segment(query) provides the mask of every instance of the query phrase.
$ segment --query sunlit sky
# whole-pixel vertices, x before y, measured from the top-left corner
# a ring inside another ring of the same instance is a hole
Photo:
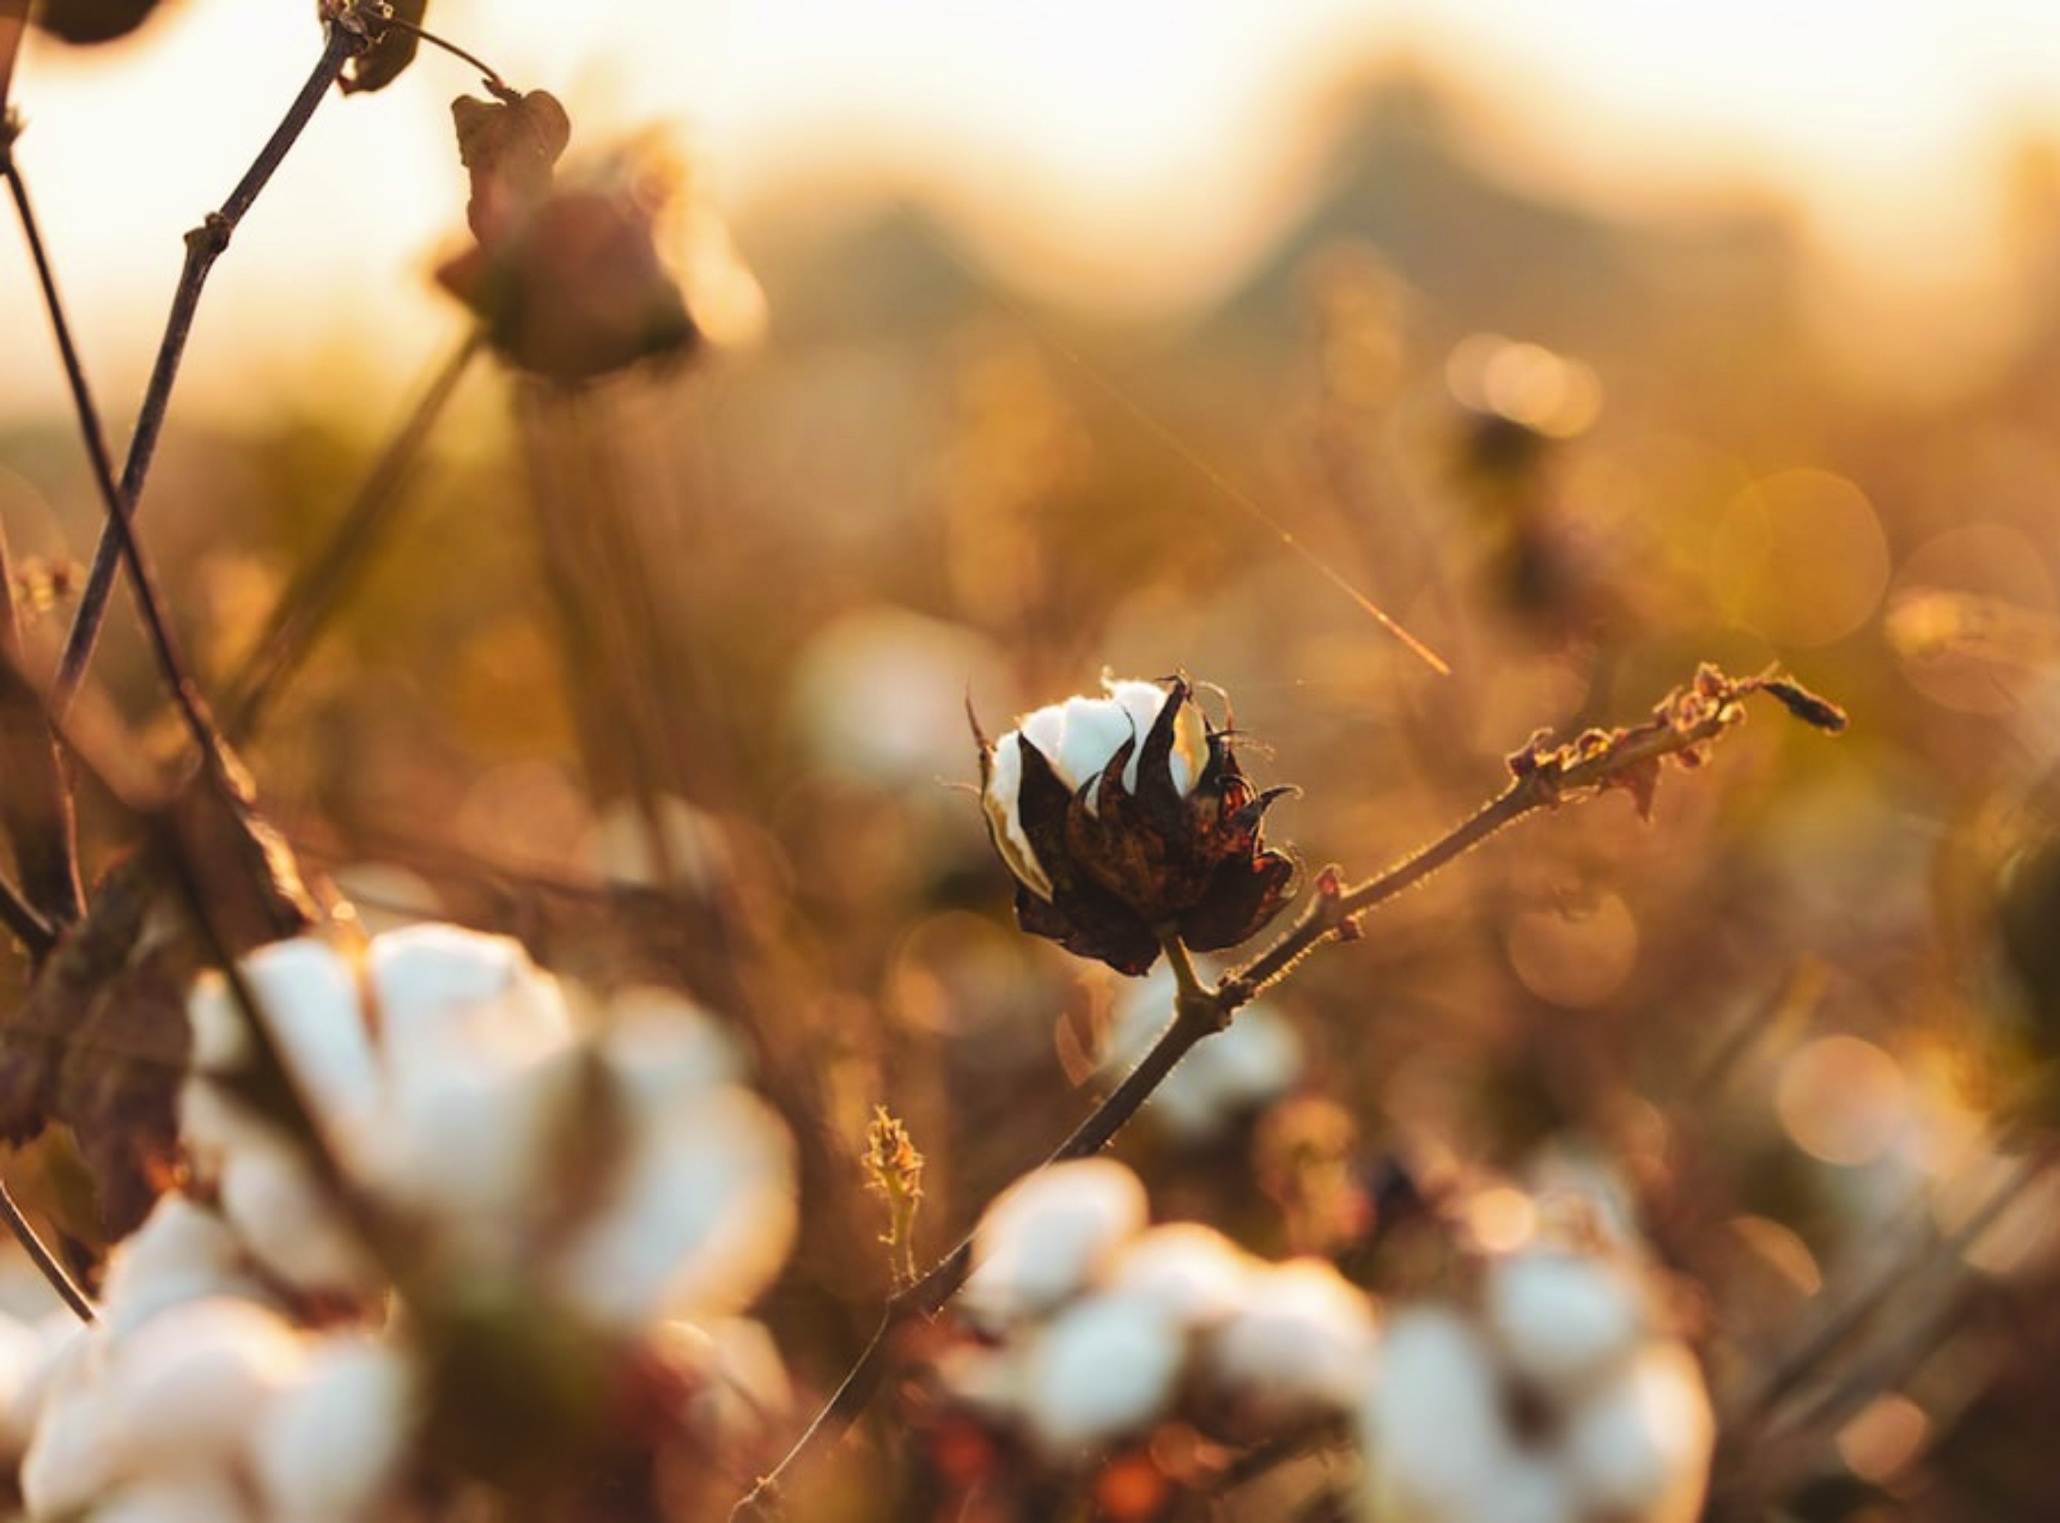
[[[428,19],[520,83],[559,92],[587,141],[661,121],[687,135],[717,196],[743,209],[779,201],[835,205],[887,183],[928,196],[1016,278],[1047,291],[1118,307],[1199,302],[1237,277],[1310,192],[1326,101],[1354,73],[1403,55],[1435,66],[1481,111],[1480,149],[1510,175],[1602,205],[1678,209],[1768,191],[1794,202],[1837,280],[1888,297],[1965,298],[1995,276],[2007,141],[2029,124],[2060,132],[2060,6],[2044,0],[1557,0],[1044,0],[588,0],[436,0]],[[76,54],[33,39],[14,86],[31,129],[19,148],[102,389],[126,398],[140,381],[179,261],[180,235],[232,185],[318,51],[312,5],[271,0],[173,0],[133,45]],[[412,371],[456,322],[425,294],[423,272],[461,224],[463,184],[449,141],[447,101],[474,83],[462,63],[430,55],[384,95],[329,101],[217,271],[190,361],[195,396],[220,404],[252,386],[303,384],[310,354],[356,354],[372,379],[387,359]],[[0,240],[0,407],[14,411],[56,399],[23,260],[11,236]],[[234,334],[265,333],[256,353]]]

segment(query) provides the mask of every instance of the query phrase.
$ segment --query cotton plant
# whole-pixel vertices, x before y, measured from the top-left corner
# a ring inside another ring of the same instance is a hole
[[[435,1440],[467,1422],[449,1404],[484,1378],[460,1367],[482,1346],[516,1350],[498,1380],[518,1375],[524,1348],[556,1349],[611,1387],[639,1393],[643,1419],[721,1452],[743,1453],[792,1397],[776,1346],[743,1312],[782,1264],[795,1224],[792,1148],[780,1121],[746,1085],[747,1063],[722,1031],[679,996],[650,988],[618,994],[594,1022],[512,942],[441,924],[392,931],[352,950],[312,936],[271,944],[243,961],[237,982],[206,980],[192,994],[193,1057],[181,1104],[191,1175],[114,1254],[96,1323],[34,1350],[16,1350],[0,1330],[1,1436],[21,1434],[21,1488],[33,1517],[270,1519],[338,1523],[411,1515],[407,1482]],[[304,1138],[258,1100],[258,1022],[334,1170],[318,1167]],[[535,1393],[514,1388],[498,1393],[516,1406]],[[549,1357],[526,1378],[550,1385]]]

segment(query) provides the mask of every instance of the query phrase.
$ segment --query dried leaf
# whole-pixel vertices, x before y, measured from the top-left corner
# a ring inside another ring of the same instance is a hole
[[[31,20],[41,29],[67,43],[89,45],[116,40],[127,35],[146,21],[159,4],[159,0],[43,0],[35,6]]]
[[[418,50],[419,38],[411,27],[385,25],[382,31],[380,20],[373,18],[370,28],[371,40],[367,50],[346,62],[339,80],[339,89],[345,94],[376,91],[393,82],[412,62]],[[390,15],[419,28],[426,12],[427,0],[389,0]]]

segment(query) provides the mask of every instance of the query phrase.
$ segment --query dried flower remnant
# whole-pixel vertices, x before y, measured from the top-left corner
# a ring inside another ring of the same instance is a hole
[[[889,1216],[888,1227],[879,1240],[890,1248],[897,1283],[912,1283],[917,1276],[914,1241],[914,1223],[923,1198],[922,1177],[925,1165],[923,1154],[915,1147],[904,1123],[882,1106],[876,1106],[867,1133],[867,1149],[863,1159],[868,1189],[884,1198]]]
[[[1107,698],[1078,697],[1038,710],[991,744],[980,732],[984,806],[993,842],[1017,881],[1015,908],[1022,928],[1134,976],[1149,970],[1169,934],[1198,952],[1233,947],[1255,935],[1286,903],[1296,874],[1292,858],[1264,846],[1261,823],[1267,808],[1290,788],[1255,791],[1235,760],[1232,732],[1216,728],[1193,703],[1188,682],[1178,677],[1159,682],[1104,680]]]
[[[519,369],[550,380],[569,383],[592,380],[648,358],[680,355],[694,348],[700,337],[678,285],[660,257],[654,233],[659,213],[650,176],[571,187],[560,185],[554,170],[570,139],[569,117],[549,92],[504,92],[490,102],[464,96],[452,104],[461,160],[472,178],[467,220],[478,244],[438,268],[437,281],[478,315],[495,350]]]

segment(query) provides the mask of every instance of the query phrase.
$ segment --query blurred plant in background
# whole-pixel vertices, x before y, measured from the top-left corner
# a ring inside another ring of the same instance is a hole
[[[0,1441],[29,1517],[723,1517],[731,1506],[813,1519],[1914,1520],[2043,1516],[2060,1506],[2043,1439],[2055,1414],[2056,666],[2054,323],[1985,392],[1917,402],[1847,388],[1793,303],[1794,241],[1763,219],[1664,231],[1531,200],[1475,172],[1422,81],[1375,88],[1336,148],[1325,195],[1238,292],[1184,326],[1142,332],[1020,302],[908,208],[835,233],[724,230],[679,155],[651,141],[598,151],[554,97],[486,71],[448,149],[472,242],[435,262],[460,336],[408,406],[338,387],[319,418],[264,411],[233,435],[180,420],[178,351],[237,268],[230,232],[292,159],[289,131],[200,230],[128,461],[110,459],[76,354],[77,420],[4,427],[0,817],[13,853],[0,1087],[8,1182],[73,1309],[30,1274],[0,1287]],[[299,111],[370,112],[453,65],[423,6],[332,3]],[[34,99],[25,19],[73,42],[132,28],[151,8],[0,4],[0,98]],[[94,648],[86,546],[111,508],[148,505],[120,557],[146,616]],[[1743,713],[1761,697],[1824,729],[1843,720],[1780,668],[1840,697],[1858,721],[1838,746]],[[8,173],[26,224],[37,134],[10,118]],[[1016,719],[994,744],[968,740],[968,705]]]

